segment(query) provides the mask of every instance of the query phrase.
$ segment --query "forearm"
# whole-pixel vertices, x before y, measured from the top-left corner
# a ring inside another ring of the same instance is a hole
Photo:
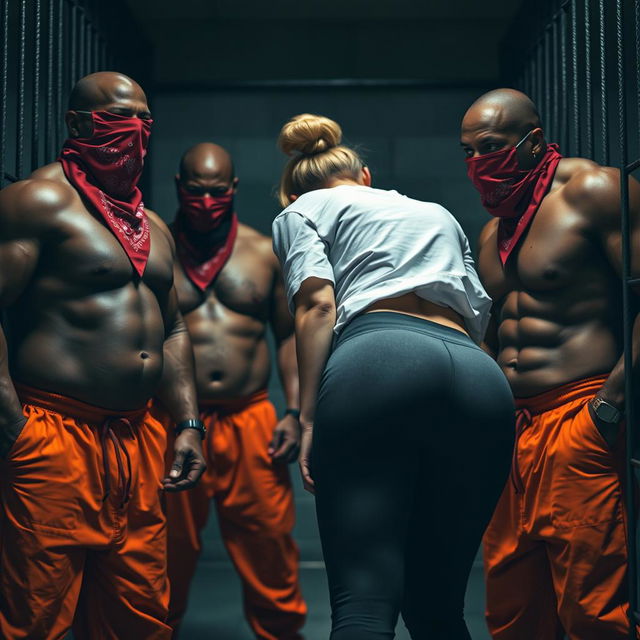
[[[8,360],[8,353],[5,335],[0,325],[0,452],[3,456],[9,450],[16,436],[16,427],[21,426],[25,419],[22,410],[22,406],[19,400],[14,386],[9,375]]]
[[[320,379],[330,351],[336,317],[335,307],[318,305],[311,307],[301,312],[297,312],[295,322],[297,359],[299,371],[300,389],[300,406],[302,419],[312,422],[314,417],[317,395]]]
[[[10,378],[8,362],[8,350],[4,332],[0,324],[0,428],[5,426],[12,425],[23,419],[22,405],[19,400],[14,386]]]
[[[598,395],[608,402],[619,408],[623,408],[625,403],[625,370],[624,355],[622,355],[606,381]],[[632,358],[634,379],[638,381],[640,374],[640,314],[635,319],[633,330],[633,354]]]
[[[199,413],[198,408],[195,381],[195,368],[192,347],[188,332],[181,317],[179,316],[170,335],[166,339],[164,345],[164,358],[163,373],[158,396],[167,409],[175,422],[198,418]]]
[[[495,314],[495,308],[491,314],[483,342],[480,346],[490,357],[496,360],[499,352],[499,346],[498,331],[499,321]]]
[[[296,353],[295,338],[292,334],[291,336],[282,340],[277,347],[277,361],[279,377],[285,397],[287,408],[299,409],[299,381]]]

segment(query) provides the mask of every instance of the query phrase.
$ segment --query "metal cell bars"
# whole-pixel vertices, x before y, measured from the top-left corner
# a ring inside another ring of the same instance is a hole
[[[639,220],[632,220],[629,192],[629,177],[640,165],[640,147],[633,162],[628,161],[629,140],[628,136],[631,113],[636,116],[635,129],[640,123],[640,87],[636,84],[636,92],[631,92],[635,101],[635,109],[630,113],[628,106],[627,84],[630,75],[633,81],[639,78],[637,68],[640,63],[640,0],[635,0],[632,6],[622,0],[615,0],[617,94],[618,140],[620,151],[620,178],[622,233],[622,263],[623,285],[622,289],[624,330],[625,404],[627,424],[626,433],[627,463],[627,487],[636,489],[640,478],[640,441],[637,408],[637,374],[633,365],[633,339],[635,315],[638,307],[634,302],[633,289],[640,290],[640,276],[634,269],[632,238],[632,225],[640,224]],[[639,603],[640,599],[638,544],[638,510],[635,490],[629,490],[625,499],[628,515],[629,579],[630,583],[632,622],[640,623]],[[633,18],[634,37],[629,37],[625,30],[625,23],[630,24]],[[635,73],[629,71],[629,61],[633,62]],[[635,625],[630,637],[635,638]],[[631,55],[627,56],[627,49],[632,49]],[[633,45],[627,47],[627,41]]]
[[[604,165],[618,162],[619,149],[615,139],[614,114],[612,103],[615,99],[615,31],[614,0],[526,0],[502,46],[503,76],[508,83],[528,93],[538,106],[548,139],[559,143],[564,154],[589,157]],[[635,0],[621,0],[632,9],[630,16],[634,16]],[[635,70],[640,83],[640,68]]]
[[[0,188],[27,175],[37,167],[54,160],[66,135],[64,116],[67,98],[72,87],[79,78],[94,71],[117,67],[127,73],[132,60],[138,63],[141,59],[139,37],[130,52],[122,43],[131,40],[132,21],[124,18],[128,11],[121,0],[103,3],[98,0],[0,0]],[[137,67],[134,72],[140,77]]]
[[[628,513],[629,577],[632,626],[629,637],[635,639],[635,623],[640,621],[640,603],[637,488],[640,484],[640,436],[637,371],[633,372],[632,345],[634,321],[640,305],[631,288],[640,289],[638,258],[633,255],[631,224],[639,224],[638,212],[630,207],[630,179],[633,172],[640,170],[640,0],[526,0],[505,41],[503,49],[503,64],[506,80],[530,94],[539,107],[548,139],[560,142],[565,155],[575,155],[592,158],[601,164],[618,166],[620,170],[622,293],[625,377],[627,474],[626,508]]]

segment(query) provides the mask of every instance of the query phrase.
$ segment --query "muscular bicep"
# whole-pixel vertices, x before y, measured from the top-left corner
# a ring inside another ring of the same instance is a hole
[[[27,286],[37,266],[42,246],[52,238],[60,238],[59,214],[69,209],[78,197],[76,192],[69,186],[56,181],[42,178],[31,178],[13,184],[0,190],[0,303],[4,305],[11,304]]]
[[[488,324],[484,339],[480,347],[489,355],[496,360],[499,349],[498,322],[493,313],[492,313]]]
[[[273,291],[271,307],[271,326],[275,339],[279,343],[293,335],[294,329],[294,322],[293,317],[289,311],[283,276],[277,260],[273,255],[274,275]]]
[[[13,303],[26,288],[35,270],[39,258],[40,246],[38,219],[42,213],[47,214],[46,208],[54,208],[57,203],[55,189],[40,188],[40,185],[27,181],[7,187],[0,192],[0,305],[5,307]]]
[[[0,243],[0,307],[8,307],[17,299],[27,286],[35,269],[38,260],[39,246],[38,242],[33,240],[20,240]]]
[[[173,285],[167,293],[165,299],[161,301],[163,319],[165,328],[165,338],[167,338],[174,332],[183,327],[184,323],[179,307],[178,297],[175,285]]]
[[[611,185],[612,192],[617,186],[616,193],[611,194],[611,199],[612,204],[601,235],[604,249],[610,262],[617,273],[622,277],[623,269],[623,243],[621,205],[619,195],[619,184]],[[629,183],[629,230],[631,265],[631,278],[640,278],[640,183],[631,177]],[[640,287],[634,287],[636,294],[640,295]]]

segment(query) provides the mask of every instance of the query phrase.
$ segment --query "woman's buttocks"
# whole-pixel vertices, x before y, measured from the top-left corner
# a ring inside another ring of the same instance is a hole
[[[318,431],[342,431],[343,437],[365,433],[374,438],[376,430],[392,430],[395,436],[421,439],[433,428],[442,429],[446,423],[468,424],[470,429],[478,422],[487,423],[494,419],[503,424],[513,413],[513,405],[508,384],[497,364],[467,336],[455,329],[406,314],[390,312],[375,312],[359,316],[349,323],[338,337],[321,379],[315,422]]]
[[[353,405],[358,405],[358,414],[370,413],[377,416],[384,412],[395,413],[401,409],[405,410],[413,405],[422,405],[430,397],[440,397],[448,392],[452,376],[451,358],[442,337],[446,336],[468,346],[470,351],[476,350],[474,344],[462,333],[413,316],[391,312],[376,312],[358,316],[346,326],[337,338],[323,375],[318,400],[321,405],[326,394],[350,398]]]

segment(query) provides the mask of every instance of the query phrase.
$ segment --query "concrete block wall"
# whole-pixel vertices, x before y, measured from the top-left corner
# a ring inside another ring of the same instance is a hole
[[[189,146],[202,141],[213,141],[227,148],[233,157],[240,182],[236,205],[241,221],[269,234],[272,219],[280,210],[275,195],[281,170],[287,158],[276,148],[276,139],[282,124],[293,115],[304,112],[318,113],[336,119],[342,126],[346,143],[356,147],[362,152],[373,174],[374,186],[395,189],[411,197],[442,203],[460,221],[473,246],[488,216],[481,207],[478,194],[468,181],[459,140],[459,124],[465,110],[482,91],[470,89],[445,89],[309,88],[305,89],[241,89],[218,91],[159,93],[151,103],[154,120],[150,156],[151,197],[144,198],[146,203],[168,221],[172,220],[177,206],[173,179],[181,155]],[[298,523],[297,536],[304,560],[313,562],[321,559],[312,497],[301,491],[296,467],[292,466],[297,492]],[[205,547],[205,558],[223,559],[224,551],[218,542]],[[280,411],[283,403],[276,376],[272,375],[271,394]],[[207,535],[210,540],[218,537],[213,522]]]

